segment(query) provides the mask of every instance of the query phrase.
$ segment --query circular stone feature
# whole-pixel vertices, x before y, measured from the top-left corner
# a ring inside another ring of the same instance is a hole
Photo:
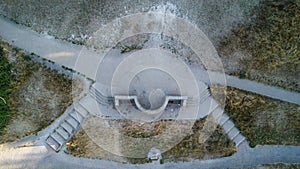
[[[142,107],[149,110],[153,110],[157,109],[163,105],[165,101],[166,97],[166,95],[180,95],[180,90],[178,85],[177,84],[175,79],[173,78],[167,73],[159,69],[149,68],[151,69],[146,69],[142,71],[135,75],[135,77],[131,80],[129,88],[129,95],[136,95],[138,99],[138,100]]]

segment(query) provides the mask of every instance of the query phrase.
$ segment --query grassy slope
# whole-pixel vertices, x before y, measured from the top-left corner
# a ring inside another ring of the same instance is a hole
[[[251,93],[232,88],[227,88],[227,98],[226,103],[225,110],[236,125],[240,129],[242,134],[245,135],[250,144],[251,147],[255,147],[257,145],[263,145],[267,144],[272,145],[300,145],[300,107],[296,105],[272,99]]]
[[[249,78],[292,90],[300,91],[300,86],[299,82],[300,76],[300,47],[299,43],[300,39],[300,0],[266,0],[261,2],[261,6],[255,10],[253,16],[251,24],[241,25],[233,30],[231,34],[220,43],[219,51],[222,56],[230,60],[237,57],[239,61],[239,70],[233,73],[244,78]],[[234,56],[236,52],[241,52],[248,57]],[[231,69],[229,65],[227,69]]]
[[[16,49],[4,42],[0,41],[0,46],[5,49],[5,57],[1,57],[0,62],[1,66],[1,70],[0,74],[1,78],[0,85],[1,83],[1,97],[5,97],[9,104],[4,106],[2,102],[0,102],[1,113],[0,122],[1,122],[0,126],[2,130],[0,137],[0,143],[9,142],[30,135],[35,134],[50,124],[65,111],[65,110],[72,102],[72,80],[64,75],[60,74],[45,67],[42,64],[34,62],[30,57],[18,49]],[[10,72],[10,76],[6,75],[4,76],[3,72]],[[2,91],[6,91],[6,96],[2,96]],[[6,87],[7,90],[2,90],[2,85]],[[5,67],[6,71],[2,71]],[[10,111],[8,116],[8,110]]]

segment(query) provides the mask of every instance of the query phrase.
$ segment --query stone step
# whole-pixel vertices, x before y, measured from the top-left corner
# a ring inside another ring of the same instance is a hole
[[[110,106],[114,104],[114,101],[112,101],[102,100],[97,97],[95,97],[92,95],[91,95],[97,102],[98,104],[105,105],[110,105]]]
[[[80,107],[80,113],[85,113],[83,112],[90,114],[96,114],[94,113],[98,114],[99,113],[98,106],[99,106],[95,100],[91,97],[89,99],[91,100],[80,103],[82,102],[79,102],[78,110],[78,112]]]
[[[89,114],[89,112],[82,106],[80,102],[79,103],[75,108],[75,111],[80,114],[82,115],[82,117],[86,118]]]
[[[240,134],[234,138],[233,140],[235,143],[237,148],[244,140],[245,142],[245,137]]]
[[[103,96],[99,95],[96,93],[90,92],[89,94],[94,98],[100,103],[105,104],[109,104],[113,102],[113,100],[108,100],[108,98],[104,98]]]
[[[68,123],[76,130],[79,125],[79,122],[75,120],[75,119],[70,116],[68,117],[64,120]]]
[[[58,127],[55,131],[65,139],[63,140],[68,140],[70,136],[70,134],[64,129],[62,127]]]
[[[123,117],[111,106],[107,105],[101,105],[101,106],[93,99],[95,98],[90,97],[86,97],[86,99],[79,102],[79,107],[87,112],[89,112],[89,114],[95,115],[101,118],[108,119],[123,119]],[[103,110],[105,111],[100,111]],[[103,107],[104,106],[106,107]]]
[[[65,142],[64,138],[56,132],[53,132],[50,136],[61,145],[63,145]]]
[[[226,134],[229,132],[230,132],[231,129],[235,126],[233,122],[231,120],[227,120],[222,126]]]
[[[234,137],[238,135],[240,133],[238,129],[235,127],[233,127],[230,132],[227,133],[227,134],[230,139],[230,140],[234,139]]]
[[[227,114],[223,113],[221,118],[220,119],[218,124],[222,126],[223,126],[224,123],[229,120],[229,116]]]
[[[67,122],[63,122],[60,126],[66,130],[70,135],[73,134],[74,130],[75,131],[73,127],[68,123]]]
[[[62,145],[58,143],[55,139],[50,136],[46,139],[46,143],[53,149],[57,152],[61,149]]]
[[[92,86],[89,90],[89,94],[94,97],[101,103],[110,104],[113,102],[113,97],[109,97],[102,94],[102,93]]]
[[[201,93],[200,96],[200,104],[204,102],[210,95],[211,97],[211,94],[209,90],[207,89]]]
[[[73,113],[72,111],[69,115],[79,122],[79,123],[83,122],[84,118],[81,114],[75,111]]]
[[[222,108],[218,105],[211,113],[212,117],[217,121],[219,121],[219,120],[223,114],[224,112]]]
[[[240,136],[240,132],[237,132],[236,134],[229,138],[232,140],[234,140],[239,134]]]
[[[107,96],[100,91],[96,88],[93,86],[92,85],[89,89],[89,91],[96,94],[97,95],[99,95],[99,97],[110,100],[113,100],[113,97],[109,96]]]

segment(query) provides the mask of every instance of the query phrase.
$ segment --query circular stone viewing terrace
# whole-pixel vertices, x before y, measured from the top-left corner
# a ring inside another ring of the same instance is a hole
[[[146,113],[144,114],[151,117],[157,117],[161,115],[166,109],[169,103],[177,106],[173,108],[173,112],[182,106],[185,106],[187,101],[188,96],[180,96],[180,89],[175,79],[169,74],[162,70],[155,68],[149,68],[139,72],[134,76],[130,82],[129,87],[129,95],[114,95],[114,104],[115,106],[123,116],[127,116],[130,114],[131,118],[136,117],[140,117],[141,113]],[[125,108],[129,105],[132,105],[132,108]],[[125,106],[122,105],[125,104]]]
[[[102,117],[107,117],[112,116],[113,119],[117,114],[120,118],[140,120],[148,122],[163,119],[197,119],[202,118],[208,114],[216,105],[210,95],[206,85],[195,78],[194,74],[184,62],[174,54],[164,50],[152,48],[133,52],[129,55],[117,58],[118,63],[109,64],[113,58],[118,56],[105,57],[102,61],[100,68],[105,66],[107,71],[103,70],[98,71],[98,77],[97,82],[92,86],[91,94],[97,97],[98,104],[98,113],[95,114]],[[90,112],[97,112],[94,110]]]

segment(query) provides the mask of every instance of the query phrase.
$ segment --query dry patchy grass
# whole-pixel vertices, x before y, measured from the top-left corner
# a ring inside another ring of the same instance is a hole
[[[300,106],[289,103],[276,100],[259,95],[229,87],[227,87],[226,101],[225,110],[236,125],[240,129],[242,134],[246,137],[249,142],[251,147],[258,145],[300,145]],[[216,85],[210,88],[218,88]]]
[[[192,159],[206,159],[215,158],[232,155],[235,151],[234,143],[229,140],[223,130],[219,127],[214,131],[209,139],[202,144],[198,144],[198,139],[204,123],[205,119],[194,122],[191,133],[185,137],[175,146],[169,150],[163,153],[163,157],[164,161],[188,161]],[[127,158],[118,156],[108,152],[104,150],[90,139],[83,129],[78,133],[77,133],[67,145],[68,154],[69,153],[73,155],[82,157],[104,159],[109,160],[113,160],[121,162],[130,163],[145,163],[150,162],[144,158]],[[149,138],[154,137],[160,134],[167,128],[175,122],[171,120],[166,120],[140,125],[142,124],[137,122],[126,120],[115,120],[111,123],[120,127],[119,132],[124,135],[131,137],[138,138]],[[128,147],[130,143],[127,142],[125,146]]]
[[[25,136],[36,134],[39,131],[51,124],[56,118],[60,116],[73,101],[72,92],[72,80],[64,75],[58,73],[45,67],[41,64],[35,62],[28,56],[21,51],[8,45],[7,43],[1,42],[1,45],[6,53],[6,57],[9,59],[12,66],[11,70],[11,94],[9,99],[10,105],[9,119],[6,126],[1,133],[0,142],[1,143],[14,141]]]

